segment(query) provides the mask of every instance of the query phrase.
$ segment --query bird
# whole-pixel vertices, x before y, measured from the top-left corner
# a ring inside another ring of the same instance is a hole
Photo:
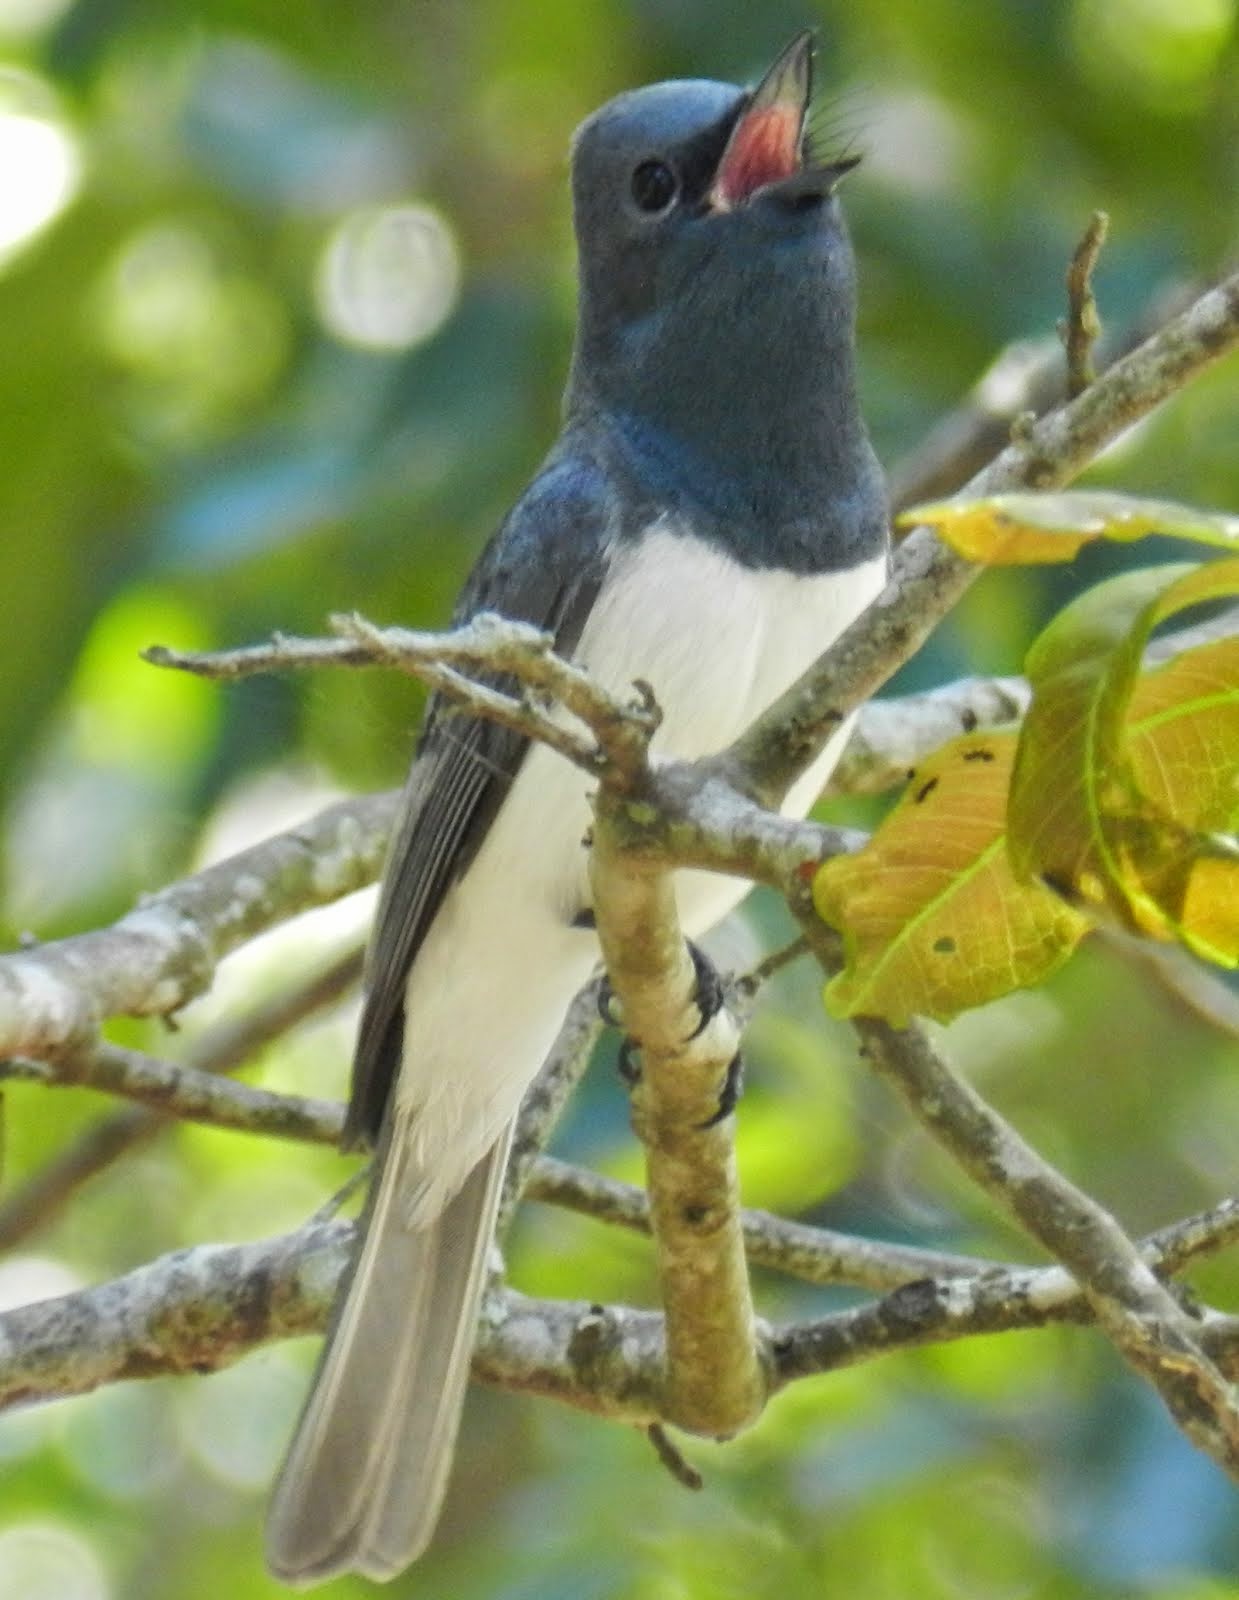
[[[577,326],[558,439],[466,580],[453,620],[493,612],[546,629],[557,648],[617,694],[641,679],[653,686],[662,714],[652,754],[691,760],[723,749],[867,607],[888,576],[888,514],[884,480],[859,408],[856,383],[854,258],[835,188],[857,158],[819,160],[808,131],[815,41],[799,35],[753,88],[696,78],[658,83],[622,93],[582,122],[572,139],[571,180],[579,285]],[[296,1587],[351,1570],[386,1581],[414,1562],[434,1535],[462,1410],[500,1189],[515,1116],[573,997],[599,964],[588,877],[589,779],[554,751],[430,700],[387,858],[369,951],[343,1146],[375,1150],[375,1175],[319,1366],[272,1496],[265,1539],[269,1570]],[[678,910],[689,936],[709,930],[746,892],[745,881],[693,870],[676,874]],[[785,812],[803,816],[821,791],[848,732],[841,728],[786,797]]]

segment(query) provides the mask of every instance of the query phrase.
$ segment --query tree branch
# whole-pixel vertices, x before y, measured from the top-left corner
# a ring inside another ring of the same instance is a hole
[[[496,1231],[502,1240],[538,1166],[544,1151],[575,1087],[583,1076],[602,1028],[599,1006],[600,983],[596,980],[587,984],[576,996],[546,1060],[522,1102],[506,1170]]]
[[[1019,677],[987,678],[966,678],[917,695],[869,702],[858,720],[838,768],[832,776],[827,792],[853,794],[881,793],[904,783],[911,768],[960,734],[1020,721],[1031,697],[1027,681]]]
[[[918,528],[902,543],[894,558],[891,582],[866,612],[819,659],[713,766],[739,787],[774,807],[854,709],[871,697],[920,646],[981,570],[946,548],[927,528]],[[1016,488],[1050,488],[1068,483],[1104,446],[1239,344],[1239,276],[1235,273],[1111,367],[1079,397],[1039,421],[969,482],[967,492],[978,496]]]
[[[167,1115],[133,1106],[99,1119],[70,1145],[0,1203],[0,1250],[11,1248],[36,1229],[51,1222],[83,1185],[125,1154],[154,1138],[170,1124]],[[185,1065],[196,1072],[221,1074],[233,1071],[271,1040],[282,1036],[301,1021],[342,998],[361,977],[362,951],[353,948],[301,981],[247,1011],[240,1018],[223,1021],[204,1033],[189,1049]]]
[[[280,921],[364,887],[378,875],[398,796],[384,793],[330,806],[304,823],[149,896],[115,925],[13,953],[0,959],[0,1055],[27,1055],[46,1059],[63,1050],[77,1050],[92,1043],[101,1020],[114,1014],[171,1016],[210,985],[218,962],[228,953]]]
[[[898,1030],[875,1018],[855,1019],[866,1061],[895,1089],[916,1118],[972,1178],[1019,1221],[1024,1228],[1072,1272],[1088,1300],[1096,1320],[1128,1363],[1156,1388],[1181,1429],[1232,1477],[1239,1480],[1239,1408],[1231,1387],[1201,1344],[1198,1327],[1156,1276],[1110,1214],[1042,1159],[971,1087],[956,1076],[934,1050],[923,1025]],[[805,931],[828,972],[837,966],[837,941],[808,907],[803,907]]]
[[[48,1057],[63,1049],[79,1049],[92,1043],[100,1020],[113,1015],[173,1014],[210,985],[218,961],[241,944],[307,909],[336,900],[376,879],[400,797],[392,791],[336,803],[299,825],[156,893],[112,926],[0,956],[0,1056]],[[1002,680],[992,693],[980,679],[928,694],[874,704],[860,717],[853,783],[845,755],[839,788],[868,792],[882,781],[883,765],[893,778],[925,751],[916,724],[923,718],[935,747],[944,716],[976,714],[982,727],[991,713],[1005,719],[1015,680]],[[679,799],[683,844],[700,855],[711,830],[722,829],[730,839],[715,838],[705,855],[743,871],[751,861],[764,882],[784,870],[788,850],[808,858],[847,846],[846,835],[770,815],[703,779],[694,805]],[[355,648],[336,641],[304,641],[311,654],[323,646],[323,660],[349,661]],[[207,658],[212,665],[229,659],[227,654]],[[254,649],[267,662],[269,646]]]
[[[633,1124],[643,1143],[662,1304],[666,1320],[666,1384],[662,1415],[689,1431],[717,1436],[735,1433],[761,1413],[767,1383],[760,1364],[740,1220],[733,1118],[718,1115],[739,1050],[739,1031],[725,1005],[704,1017],[697,1007],[697,975],[680,930],[671,871],[665,866],[647,867],[620,845],[615,800],[605,786],[598,799],[590,868],[597,929],[612,988],[622,1010],[624,1030],[641,1051],[641,1076],[633,1094]]]
[[[264,1342],[322,1331],[353,1244],[352,1223],[315,1221],[291,1234],[247,1245],[205,1245],[167,1255],[107,1284],[0,1313],[0,1408],[77,1394],[123,1379],[218,1371]],[[474,1377],[502,1387],[554,1398],[588,1412],[646,1425],[661,1418],[663,1355],[661,1316],[628,1308],[533,1300],[507,1289],[488,1295],[474,1365]],[[777,1331],[759,1328],[763,1362],[775,1387],[905,1348],[989,1333],[1092,1320],[1088,1302],[1061,1267],[988,1271],[936,1280],[918,1279],[869,1305]],[[1231,1201],[1151,1236],[1142,1247],[1149,1266],[1166,1272],[1239,1241],[1239,1201]],[[1200,1327],[1212,1355],[1229,1372],[1239,1371],[1239,1320],[1211,1315]]]
[[[915,1279],[930,1277],[960,1277],[1005,1270],[996,1263],[966,1256],[864,1239],[812,1225],[790,1221],[760,1210],[744,1209],[740,1216],[745,1252],[750,1266],[760,1266],[815,1285],[843,1284],[879,1291],[889,1290]],[[533,1167],[526,1192],[531,1197],[646,1236],[651,1233],[650,1204],[646,1191],[543,1154]]]
[[[379,628],[355,614],[329,619],[338,640],[300,639],[278,635],[266,644],[221,652],[189,653],[155,645],[143,653],[148,662],[212,678],[233,679],[259,673],[334,664],[394,666],[423,680],[472,713],[545,744],[594,776],[608,768],[614,781],[639,781],[644,772],[649,741],[660,719],[648,689],[637,702],[623,703],[600,687],[587,673],[555,653],[553,636],[528,625],[484,612],[449,633],[420,633],[402,628]],[[564,723],[528,695],[512,695],[485,680],[513,676],[524,689],[545,697],[585,724],[593,738]]]
[[[343,1108],[338,1102],[287,1095],[259,1088],[111,1044],[100,1043],[78,1054],[62,1053],[49,1063],[15,1059],[0,1067],[0,1078],[18,1078],[52,1087],[85,1086],[131,1099],[159,1114],[206,1125],[281,1138],[336,1145],[343,1127]]]
[[[896,1089],[919,1121],[985,1189],[1073,1273],[1087,1297],[1098,1322],[1130,1365],[1155,1386],[1180,1427],[1233,1478],[1239,1479],[1239,1413],[1231,1387],[1200,1345],[1198,1327],[1140,1256],[1112,1216],[1049,1165],[936,1055],[922,1027],[898,1031],[877,1020],[863,1019],[857,1024],[868,1062]]]

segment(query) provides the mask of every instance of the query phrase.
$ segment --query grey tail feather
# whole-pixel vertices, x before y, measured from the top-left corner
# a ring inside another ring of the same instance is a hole
[[[336,1312],[309,1396],[274,1490],[266,1530],[266,1562],[275,1576],[300,1587],[352,1570],[380,1581],[394,1577],[421,1554],[433,1534],[449,1473],[475,1338],[476,1322],[511,1131],[510,1127],[473,1171],[439,1217],[426,1227],[411,1228],[407,1221],[407,1199],[415,1188],[406,1139],[388,1134],[379,1148],[380,1171],[370,1203],[363,1244]]]

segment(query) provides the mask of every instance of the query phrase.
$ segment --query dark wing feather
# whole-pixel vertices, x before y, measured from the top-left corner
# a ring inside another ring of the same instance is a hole
[[[528,741],[505,728],[459,713],[437,696],[431,698],[387,860],[376,921],[368,957],[366,993],[354,1061],[350,1102],[342,1141],[345,1148],[375,1143],[400,1060],[405,986],[411,965],[448,889],[467,869],[505,797],[528,748]],[[457,624],[484,610],[532,623],[554,634],[558,650],[568,654],[575,647],[602,580],[608,531],[605,484],[596,468],[570,457],[551,462],[514,508],[478,562],[453,616]],[[511,687],[511,680],[494,679],[497,687]]]

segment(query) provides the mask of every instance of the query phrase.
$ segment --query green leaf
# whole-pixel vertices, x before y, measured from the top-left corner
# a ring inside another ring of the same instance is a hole
[[[859,854],[826,861],[814,879],[814,901],[821,917],[844,933],[846,968],[826,987],[826,1006],[837,1015],[877,1015],[901,1027],[915,1014],[944,1021],[1017,988],[1039,982],[1060,965],[1088,929],[1089,921],[1039,883],[1017,881],[1007,858],[1004,833],[1009,777],[1016,750],[1015,733],[974,733],[951,742],[917,768],[903,797]]]
[[[1198,566],[1165,566],[1133,572],[1095,587],[1060,614],[1036,641],[1025,663],[1034,696],[1023,727],[1012,779],[1008,827],[1012,862],[1020,877],[1043,879],[1071,899],[1151,937],[1180,938],[1199,955],[1227,965],[1239,964],[1239,851],[1215,831],[1233,820],[1239,771],[1239,722],[1235,640],[1222,641],[1206,658],[1190,657],[1150,675],[1138,692],[1140,662],[1152,629],[1194,604],[1239,596],[1239,559]],[[1199,674],[1203,663],[1209,669],[1203,694]]]
[[[1128,543],[1155,533],[1216,546],[1235,552],[1239,547],[1239,517],[1203,511],[1175,503],[1100,491],[1078,491],[1047,494],[1016,492],[978,499],[937,502],[910,509],[896,520],[901,528],[927,524],[958,553],[973,561],[992,565],[1058,563],[1072,560],[1084,544],[1101,538]]]
[[[1239,637],[1227,637],[1192,648],[1140,677],[1131,696],[1126,732],[1128,752],[1137,786],[1149,802],[1194,830],[1233,832],[1239,822],[1239,786],[1234,753],[1239,749]]]

